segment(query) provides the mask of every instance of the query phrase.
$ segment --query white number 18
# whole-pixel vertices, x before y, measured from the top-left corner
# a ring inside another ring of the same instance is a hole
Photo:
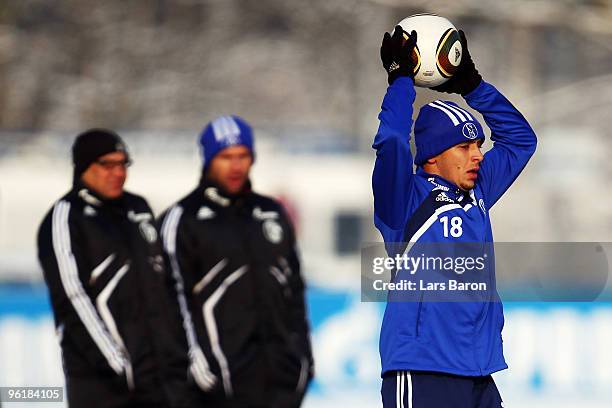
[[[462,218],[457,216],[450,218],[450,235],[456,238],[461,236],[463,231],[462,228]],[[445,216],[441,218],[440,217],[440,221],[443,225],[443,232],[445,238],[449,236],[449,216]]]

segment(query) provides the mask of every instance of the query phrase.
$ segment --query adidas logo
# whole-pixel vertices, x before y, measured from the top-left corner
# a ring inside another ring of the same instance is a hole
[[[435,200],[439,202],[442,201],[451,203],[455,203],[454,202],[451,198],[447,196],[445,192],[440,192],[442,193],[439,193]]]
[[[88,205],[84,207],[84,212],[83,210],[84,215],[91,217],[91,216],[95,216],[97,215],[97,211],[92,207]]]
[[[202,206],[199,210],[197,214],[197,219],[200,220],[205,220],[213,218],[216,215],[214,211],[207,206]]]
[[[399,64],[397,64],[394,60],[391,65],[389,67],[388,71],[391,72],[396,70],[400,68]]]

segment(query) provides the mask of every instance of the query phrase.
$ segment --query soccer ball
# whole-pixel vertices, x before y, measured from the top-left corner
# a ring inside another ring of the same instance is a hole
[[[412,58],[416,62],[415,71],[415,86],[430,88],[443,84],[455,73],[461,61],[462,53],[462,46],[458,32],[454,25],[446,18],[431,14],[418,14],[407,17],[398,23],[408,35],[414,29],[417,33],[417,43]]]

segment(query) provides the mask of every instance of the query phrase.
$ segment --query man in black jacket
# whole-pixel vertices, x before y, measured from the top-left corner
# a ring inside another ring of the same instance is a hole
[[[252,129],[243,119],[233,116],[224,116],[216,119],[206,126],[200,138],[205,160],[200,184],[162,216],[161,229],[165,249],[174,276],[189,347],[192,378],[202,391],[201,402],[216,407],[261,407],[284,408],[299,406],[312,373],[312,356],[304,300],[304,284],[301,276],[293,228],[281,205],[273,199],[252,192],[248,174],[254,159]]]
[[[62,352],[67,389],[67,399],[70,407],[151,407],[188,406],[186,345],[177,305],[171,293],[174,284],[164,266],[161,244],[150,207],[142,197],[125,192],[123,188],[130,159],[123,142],[114,132],[102,129],[91,129],[77,137],[73,146],[74,176],[73,189],[56,202],[44,219],[38,231],[38,255],[49,291]]]

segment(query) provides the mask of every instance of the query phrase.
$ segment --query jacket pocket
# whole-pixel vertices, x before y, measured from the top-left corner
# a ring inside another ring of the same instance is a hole
[[[429,331],[427,328],[428,320],[428,304],[420,295],[419,298],[404,302],[395,302],[387,304],[387,313],[383,325],[388,327],[388,333],[395,333],[403,338],[410,339],[424,339]]]
[[[423,324],[422,320],[423,316],[424,299],[424,295],[425,294],[421,293],[419,301],[416,315],[415,328],[415,337],[420,337]]]

